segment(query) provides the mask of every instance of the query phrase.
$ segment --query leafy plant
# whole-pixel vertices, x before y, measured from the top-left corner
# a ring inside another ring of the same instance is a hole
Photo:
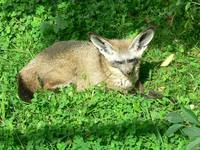
[[[176,112],[172,112],[168,114],[166,119],[172,124],[168,129],[166,132],[166,135],[170,137],[171,136],[176,132],[179,130],[180,130],[182,134],[189,137],[191,141],[190,142],[186,147],[186,150],[190,150],[199,149],[200,147],[200,121],[199,121],[197,116],[194,113],[194,112],[189,109],[185,108],[186,107],[181,107],[181,111],[180,113]]]
[[[141,73],[141,80],[146,89],[159,90],[163,95],[175,97],[181,105],[186,105],[191,103],[200,108],[199,100],[200,94],[199,53],[200,51],[200,14],[199,12],[200,4],[198,0],[122,0],[118,1],[114,0],[94,0],[90,1],[70,0],[0,0],[0,149],[72,149],[84,148],[93,149],[162,149],[172,150],[184,148],[189,140],[178,134],[167,138],[161,133],[167,129],[165,122],[165,114],[170,110],[178,110],[177,105],[172,105],[168,98],[164,98],[161,100],[149,101],[137,95],[128,94],[124,95],[116,91],[108,92],[105,88],[95,87],[79,93],[71,87],[65,88],[58,93],[48,92],[37,92],[32,103],[28,105],[20,100],[17,94],[17,81],[16,77],[20,69],[32,59],[36,54],[56,41],[77,39],[78,40],[88,40],[88,32],[94,32],[108,38],[131,38],[141,31],[151,26],[156,27],[156,33],[151,45],[142,60]],[[182,121],[183,118],[176,116],[178,120],[175,127],[177,131],[186,127],[192,127],[189,122]],[[176,56],[172,63],[166,67],[159,67],[162,61],[172,53]],[[198,139],[191,142],[191,145],[198,143]],[[195,125],[195,120],[191,120],[198,129],[199,125]],[[189,136],[196,137],[198,132]],[[186,130],[186,134],[193,133]],[[199,113],[200,109],[195,111]]]

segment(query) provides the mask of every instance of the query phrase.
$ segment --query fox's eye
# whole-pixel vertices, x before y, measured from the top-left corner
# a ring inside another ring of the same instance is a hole
[[[128,59],[127,61],[128,63],[132,63],[137,64],[139,60],[136,58],[132,59]]]
[[[124,61],[115,61],[115,63],[120,64],[122,64],[126,62]]]

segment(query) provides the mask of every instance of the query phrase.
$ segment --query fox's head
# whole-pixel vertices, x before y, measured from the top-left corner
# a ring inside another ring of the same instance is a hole
[[[139,62],[141,57],[143,53],[154,36],[154,31],[153,29],[149,29],[139,34],[132,40],[112,40],[106,39],[95,34],[91,33],[90,36],[90,40],[99,51],[108,61],[112,67],[117,68],[125,75],[130,75],[132,71]]]

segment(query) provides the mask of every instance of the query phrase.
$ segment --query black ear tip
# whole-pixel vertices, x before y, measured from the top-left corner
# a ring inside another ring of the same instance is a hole
[[[147,36],[153,37],[155,33],[155,29],[151,27],[152,28],[149,28],[143,32],[142,36],[146,37]]]
[[[89,32],[88,34],[89,40],[90,42],[92,37],[93,39],[96,34],[94,32]]]
[[[97,36],[97,34],[93,32],[88,32],[88,36],[90,37],[93,36]]]
[[[144,31],[145,33],[154,34],[156,29],[156,27],[152,26],[150,27]]]
[[[154,30],[154,31],[158,28],[155,26],[149,26],[151,27],[147,28],[147,30]]]
[[[91,32],[88,32],[88,36],[93,35],[95,33]]]
[[[91,37],[95,34],[92,32],[88,32],[88,37],[90,41],[91,39]]]
[[[151,28],[147,30],[146,29],[145,33],[150,33],[148,34],[152,33],[155,33],[155,30]]]

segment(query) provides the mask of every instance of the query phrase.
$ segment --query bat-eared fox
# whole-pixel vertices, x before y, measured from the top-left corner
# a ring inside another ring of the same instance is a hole
[[[135,83],[138,81],[139,77],[140,61],[143,53],[154,36],[154,29],[148,29],[145,31],[140,33],[133,39],[107,39],[93,33],[89,33],[90,41],[76,41],[74,40],[57,42],[42,51],[21,70],[18,75],[18,88],[19,96],[22,100],[29,101],[33,98],[34,92],[40,89],[48,89],[53,90],[62,87],[64,87],[72,83],[76,85],[78,90],[82,90],[88,88],[89,86],[96,85],[103,82],[105,83],[107,88],[117,90],[123,92],[129,91],[135,87]]]

